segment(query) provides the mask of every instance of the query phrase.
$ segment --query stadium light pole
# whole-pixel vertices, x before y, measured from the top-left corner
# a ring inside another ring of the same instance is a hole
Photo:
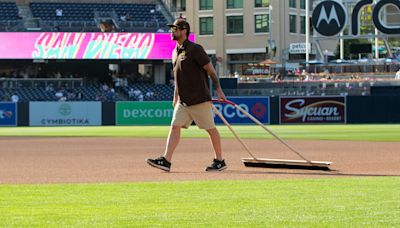
[[[378,37],[379,33],[377,28],[375,26],[375,59],[379,59],[379,49],[378,45],[379,45],[378,41]],[[377,3],[377,2],[378,1],[374,0],[374,5],[378,4]]]
[[[344,59],[344,39],[342,38],[340,40],[340,59]],[[340,37],[343,37],[343,36],[344,35],[342,31],[340,34]]]
[[[306,66],[308,69],[309,62],[310,48],[310,21],[309,12],[310,2],[309,0],[305,0],[306,22],[306,56]]]
[[[272,53],[272,49],[271,51],[273,45],[272,44],[273,41],[272,36],[272,9],[273,9],[272,5],[269,5],[268,10],[269,8],[269,18],[268,22],[269,30],[269,43],[268,45],[269,51],[267,52]],[[271,55],[268,57],[271,59],[273,59],[273,56]]]

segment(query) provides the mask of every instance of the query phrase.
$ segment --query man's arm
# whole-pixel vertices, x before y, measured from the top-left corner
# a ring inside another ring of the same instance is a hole
[[[217,76],[216,71],[210,61],[209,63],[203,66],[203,69],[205,69],[210,77],[217,91],[218,99],[221,100],[226,100],[226,98],[224,94],[220,85],[219,80]]]
[[[174,74],[174,88],[173,103],[173,107],[175,107],[175,106],[179,100],[178,86],[177,79]]]

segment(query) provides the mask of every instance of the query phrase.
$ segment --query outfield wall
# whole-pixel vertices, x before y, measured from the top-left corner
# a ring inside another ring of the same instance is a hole
[[[383,123],[400,123],[400,96],[348,96],[346,97],[230,97],[229,99],[236,103],[264,124],[334,124]],[[136,125],[169,125],[173,112],[171,102],[167,101],[160,102],[34,102],[20,102],[16,104],[8,102],[0,102],[0,127],[5,126],[82,126],[119,125],[123,126]],[[248,118],[230,105],[216,103],[216,108],[224,114],[230,124],[247,124],[252,123]],[[217,124],[222,124],[221,120],[216,115],[215,120]]]

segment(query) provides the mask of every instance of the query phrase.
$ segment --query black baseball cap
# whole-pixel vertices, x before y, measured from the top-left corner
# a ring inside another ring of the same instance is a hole
[[[189,23],[184,20],[185,19],[180,18],[178,19],[176,19],[173,24],[167,24],[168,27],[175,27],[182,30],[182,29],[186,29],[190,31],[190,27]]]

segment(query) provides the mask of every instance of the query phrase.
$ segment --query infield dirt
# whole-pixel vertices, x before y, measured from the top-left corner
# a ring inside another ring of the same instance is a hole
[[[239,158],[249,157],[239,143],[233,139],[225,139],[222,144],[225,158],[229,168],[225,171],[208,173],[203,170],[213,160],[213,153],[209,139],[182,139],[173,157],[171,173],[167,173],[153,168],[146,164],[145,158],[158,156],[163,153],[166,139],[148,138],[106,137],[0,137],[0,183],[6,184],[19,183],[93,183],[116,182],[161,181],[205,180],[232,180],[292,178],[320,178],[366,176],[400,176],[400,142],[325,141],[297,140],[286,140],[294,147],[309,159],[314,160],[334,162],[331,167],[334,171],[319,171],[255,168],[244,167]],[[244,140],[257,157],[284,159],[300,159],[295,155],[276,140]]]

